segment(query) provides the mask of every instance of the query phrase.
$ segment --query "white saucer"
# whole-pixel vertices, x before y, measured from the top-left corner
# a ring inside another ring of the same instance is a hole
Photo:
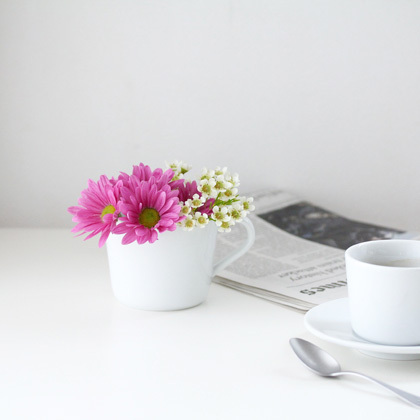
[[[327,341],[340,345],[356,349],[365,354],[379,358],[397,360],[415,360],[420,359],[420,346],[395,346],[379,344],[364,340],[356,335],[352,330],[350,323],[350,318],[348,302],[348,298],[343,298],[324,303],[311,309],[306,314],[304,318],[304,324],[309,331],[316,336]]]

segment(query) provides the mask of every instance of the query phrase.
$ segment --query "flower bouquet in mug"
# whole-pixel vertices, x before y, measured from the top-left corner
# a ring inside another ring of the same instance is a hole
[[[192,167],[178,160],[167,165],[166,171],[160,168],[154,170],[142,163],[134,166],[131,175],[121,172],[117,179],[102,175],[97,182],[89,180],[87,189],[83,190],[77,205],[68,208],[76,225],[71,231],[86,235],[85,240],[100,234],[99,246],[107,245],[108,257],[114,293],[119,300],[130,306],[142,309],[177,309],[194,306],[204,300],[212,276],[248,250],[254,241],[254,230],[247,216],[254,209],[253,198],[238,195],[239,177],[220,167],[210,170],[203,168],[201,175],[197,180],[187,180],[186,175]],[[214,265],[213,258],[217,232],[230,232],[232,225],[243,221],[248,237],[244,244]]]

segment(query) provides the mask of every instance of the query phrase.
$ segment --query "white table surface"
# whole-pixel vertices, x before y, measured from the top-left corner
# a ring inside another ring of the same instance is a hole
[[[420,394],[420,361],[389,361],[363,355],[358,352],[319,340],[305,330],[302,313],[213,284],[206,302],[196,308],[172,312],[149,312],[130,309],[115,301],[110,286],[105,248],[100,250],[95,239],[85,242],[65,230],[0,229],[0,418],[4,420],[23,419],[62,420],[105,419],[213,419],[371,419],[420,419],[420,410],[408,405],[372,384],[356,378],[326,379],[314,375],[301,364],[292,352],[288,343],[290,337],[296,336],[308,339],[330,351],[346,369],[359,370],[416,394]]]

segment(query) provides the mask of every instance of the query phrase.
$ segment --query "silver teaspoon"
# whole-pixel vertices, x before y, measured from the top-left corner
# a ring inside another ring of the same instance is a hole
[[[320,376],[329,377],[336,377],[342,375],[351,375],[365,378],[387,389],[395,394],[403,400],[420,408],[420,397],[409,393],[392,386],[366,375],[360,373],[349,371],[342,371],[339,364],[329,353],[310,342],[299,338],[291,338],[289,342],[292,348],[300,360],[312,371]]]

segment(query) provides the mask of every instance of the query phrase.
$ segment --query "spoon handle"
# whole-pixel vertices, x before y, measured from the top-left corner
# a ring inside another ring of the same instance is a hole
[[[361,377],[369,380],[372,382],[377,384],[394,393],[403,400],[412,404],[420,408],[420,397],[413,394],[409,393],[378,380],[367,375],[356,372],[350,371],[342,371],[333,374],[332,376],[351,375]]]

